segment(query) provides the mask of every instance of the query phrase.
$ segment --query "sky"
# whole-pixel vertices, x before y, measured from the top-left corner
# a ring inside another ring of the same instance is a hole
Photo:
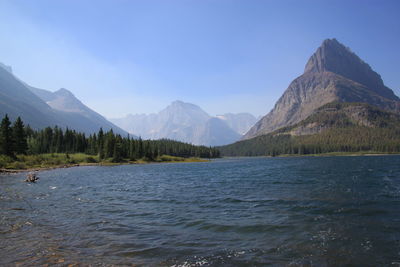
[[[386,85],[400,95],[399,54],[400,32],[400,1],[394,0],[301,0],[151,0],[0,0],[0,62],[12,66],[14,74],[32,86],[53,91],[63,88],[68,89],[86,105],[108,118],[122,117],[129,114],[158,112],[176,99],[198,105],[211,115],[229,113],[248,112],[258,116],[267,114],[292,80],[302,74],[307,60],[326,38],[336,38],[351,49],[381,75]]]

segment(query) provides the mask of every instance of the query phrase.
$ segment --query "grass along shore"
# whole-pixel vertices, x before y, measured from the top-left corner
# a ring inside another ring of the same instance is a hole
[[[45,170],[59,168],[65,168],[79,166],[109,166],[129,164],[169,163],[198,162],[206,162],[210,159],[206,159],[193,157],[188,158],[165,155],[160,156],[155,159],[150,159],[144,158],[131,161],[133,160],[124,159],[119,162],[113,162],[112,158],[100,160],[98,155],[90,155],[82,153],[67,154],[63,153],[47,153],[49,154],[29,155],[18,155],[14,158],[9,157],[4,155],[0,155],[0,173],[8,173]],[[334,152],[315,154],[304,154],[300,155],[296,154],[285,154],[274,156],[277,157],[317,157],[340,156],[371,156],[394,155],[400,155],[399,153],[386,153],[371,151],[362,151],[360,152]],[[271,156],[260,156],[263,157],[273,157]]]
[[[192,157],[188,158],[165,155],[160,156],[154,159],[150,159],[144,158],[132,161],[133,160],[124,159],[118,162],[113,162],[111,158],[102,160],[99,159],[98,155],[91,155],[80,153],[69,154],[61,153],[48,153],[50,154],[26,155],[18,155],[14,158],[9,157],[4,155],[0,155],[0,172],[7,172],[5,173],[13,172],[32,171],[36,171],[57,168],[62,168],[78,166],[107,166],[127,164],[136,164],[159,163],[197,162],[205,162],[209,161],[208,159],[196,158]]]

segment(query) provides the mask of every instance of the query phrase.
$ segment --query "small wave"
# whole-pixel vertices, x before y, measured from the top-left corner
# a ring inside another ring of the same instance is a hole
[[[277,199],[243,199],[235,198],[227,197],[229,198],[225,198],[221,201],[228,203],[242,203],[240,202],[249,203],[263,203],[275,201]]]
[[[207,256],[195,256],[188,258],[184,259],[184,261],[180,263],[175,263],[168,266],[173,267],[188,267],[209,266],[224,266],[228,264],[228,266],[235,266],[239,263],[239,265],[243,265],[245,262],[237,259],[244,257],[251,250],[227,250],[225,251],[221,251],[217,253]],[[236,265],[230,265],[235,263]]]
[[[185,227],[192,227],[203,224],[204,223],[206,222],[203,220],[198,220],[196,221],[192,221],[185,224]]]
[[[289,226],[285,225],[264,224],[244,225],[242,226],[234,225],[216,224],[206,223],[208,224],[204,224],[199,228],[202,230],[210,230],[214,232],[226,232],[247,233],[259,233],[275,231],[289,228]]]

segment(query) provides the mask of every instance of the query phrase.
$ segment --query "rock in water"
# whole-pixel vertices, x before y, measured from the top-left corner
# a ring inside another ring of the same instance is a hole
[[[28,182],[35,183],[38,179],[39,181],[39,177],[35,174],[37,173],[29,173],[27,176],[27,177],[25,181]]]

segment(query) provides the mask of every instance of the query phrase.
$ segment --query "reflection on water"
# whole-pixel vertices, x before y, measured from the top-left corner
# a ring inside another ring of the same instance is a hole
[[[0,175],[0,247],[0,265],[73,264],[115,265],[198,266],[204,265],[249,266],[280,265],[303,266],[331,266],[346,265],[367,266],[400,265],[400,156],[379,156],[371,157],[269,158],[250,158],[218,160],[208,163],[160,164],[107,167],[82,167],[41,172],[39,182],[35,184],[23,183],[24,175]]]

